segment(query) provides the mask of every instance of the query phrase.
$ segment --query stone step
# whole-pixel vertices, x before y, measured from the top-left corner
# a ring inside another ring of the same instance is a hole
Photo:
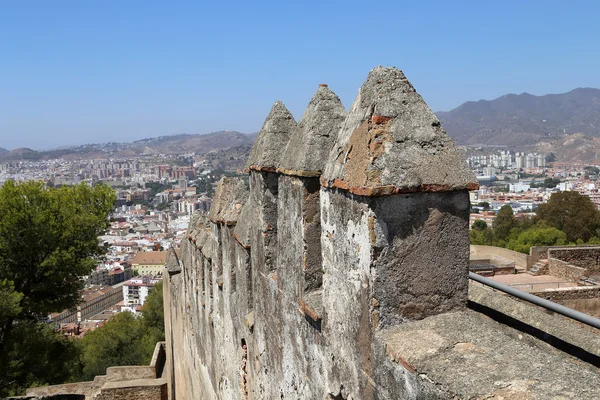
[[[537,274],[541,268],[546,268],[548,264],[548,260],[546,259],[540,259],[533,265],[529,271],[526,271],[531,275],[537,275]]]

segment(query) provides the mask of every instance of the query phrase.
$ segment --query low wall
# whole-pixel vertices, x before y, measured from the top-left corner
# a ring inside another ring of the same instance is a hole
[[[548,249],[552,247],[553,246],[533,246],[530,248],[529,263],[527,269],[529,270],[538,260],[543,259],[547,259],[548,257],[547,252],[548,254]]]
[[[154,375],[157,379],[163,377],[163,373],[165,368],[166,360],[166,342],[157,342],[150,365],[154,370]]]
[[[600,272],[600,246],[575,246],[577,247],[551,248],[548,251],[549,258],[553,258],[561,260],[575,266],[587,269],[592,273]]]
[[[556,289],[552,290],[548,290],[530,293],[542,298],[557,302],[568,300],[572,300],[593,299],[600,298],[600,286],[580,286],[582,287],[568,288]]]
[[[474,272],[483,276],[489,276],[502,275],[515,274],[515,264],[511,262],[511,263],[506,264],[504,260],[499,261],[498,259],[470,259],[469,264],[469,271]]]
[[[556,302],[567,307],[584,313],[597,318],[600,318],[600,298],[590,298],[588,299],[581,299],[561,300]]]
[[[475,245],[470,245],[470,259],[493,259],[497,257],[501,258],[514,263],[518,267],[525,268],[529,268],[528,261],[530,256],[507,249],[493,246]]]
[[[115,367],[111,367],[107,368],[106,378],[106,382],[111,382],[132,380],[139,379],[152,379],[156,378],[156,370],[154,366],[119,366]]]
[[[589,287],[583,286],[584,287],[550,290],[531,293],[533,294],[546,299],[595,317],[600,317],[600,287],[596,286]]]
[[[167,383],[166,379],[140,379],[142,380],[137,380],[121,382],[113,382],[107,383],[99,394],[94,397],[94,400],[167,400]]]
[[[98,389],[93,382],[80,382],[76,383],[72,383],[59,385],[45,386],[27,389],[26,394],[29,396],[42,397],[64,395],[90,395]]]
[[[106,375],[96,376],[92,382],[82,382],[40,387],[27,389],[26,393],[31,399],[62,398],[67,399],[122,400],[138,399],[151,400],[167,400],[167,379],[160,379],[166,363],[165,342],[158,342],[150,365],[142,366],[119,366],[107,368]]]
[[[548,274],[559,278],[566,279],[571,281],[578,282],[582,276],[586,276],[587,269],[572,265],[564,261],[554,258],[550,258],[548,265]]]
[[[543,338],[551,343],[556,339],[580,348],[583,352],[600,357],[600,347],[598,343],[597,331],[593,328],[584,329],[569,318],[561,315],[549,312],[545,309],[526,302],[471,281],[469,291],[470,308],[483,307],[482,313],[485,309],[496,311],[508,317],[521,322],[541,332],[545,333]],[[600,288],[595,287],[591,288],[582,287],[575,290],[558,290],[533,293],[541,297],[552,296],[565,298],[569,296],[599,296]],[[565,305],[562,300],[556,302]]]
[[[534,246],[530,248],[529,267],[530,267],[540,259],[547,259],[551,257],[566,261],[576,266],[587,267],[596,265],[600,260],[600,246],[596,245],[579,245],[577,246]]]

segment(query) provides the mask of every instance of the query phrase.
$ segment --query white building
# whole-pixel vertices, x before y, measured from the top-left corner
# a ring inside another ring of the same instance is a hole
[[[124,307],[130,310],[134,310],[139,306],[143,306],[146,298],[153,287],[155,285],[160,281],[160,278],[154,278],[150,276],[143,276],[134,278],[124,283],[122,288],[123,290],[123,295]]]
[[[514,184],[509,184],[509,191],[513,193],[517,193],[526,192],[530,189],[530,184],[526,184],[521,182]]]
[[[529,169],[534,168],[535,168],[536,164],[536,159],[534,155],[535,154],[530,153],[526,155],[525,167]]]
[[[525,164],[525,155],[522,153],[517,153],[515,158],[516,166],[517,169],[520,169],[524,168]]]
[[[543,154],[538,154],[537,157],[537,167],[541,168],[546,166],[546,162],[545,157]]]
[[[574,186],[572,182],[562,182],[558,184],[557,187],[560,191],[570,191],[572,190]]]

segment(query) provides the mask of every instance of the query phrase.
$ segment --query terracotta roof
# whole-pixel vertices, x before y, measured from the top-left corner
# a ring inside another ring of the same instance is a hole
[[[166,259],[167,251],[151,251],[147,252],[138,252],[135,256],[133,260],[131,261],[132,265],[135,264],[146,264],[163,265],[166,263]]]

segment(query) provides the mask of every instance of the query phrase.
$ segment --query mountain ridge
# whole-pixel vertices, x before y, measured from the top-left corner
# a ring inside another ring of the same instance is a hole
[[[442,124],[451,137],[460,145],[475,145],[479,144],[496,145],[533,145],[542,141],[556,140],[566,135],[578,133],[600,138],[600,89],[585,87],[574,89],[565,93],[536,96],[525,92],[520,94],[509,93],[492,100],[468,101],[449,111],[436,113]]]
[[[576,161],[597,160],[600,153],[600,113],[600,88],[582,87],[563,93],[537,96],[524,92],[519,94],[509,93],[492,100],[468,101],[449,111],[436,113],[446,131],[458,144],[467,146],[490,145],[506,146],[512,148],[537,148],[541,151],[555,151],[560,161]],[[241,157],[243,152],[251,147],[258,134],[224,130],[205,134],[176,134],[140,139],[130,142],[109,142],[57,148],[52,150],[40,151],[24,148],[9,150],[0,147],[0,160],[43,160],[61,158],[129,157],[157,154],[173,155],[190,153],[205,154],[212,151],[225,152],[229,149],[234,149],[235,158]]]
[[[142,155],[161,154],[171,155],[191,153],[204,154],[213,151],[217,151],[246,146],[251,146],[256,138],[257,133],[248,134],[235,131],[223,131],[204,134],[184,134],[166,135],[141,139],[130,142],[114,142],[96,143],[73,146],[50,150],[38,151],[27,148],[21,148],[12,150],[0,151],[0,160],[44,160],[60,158],[92,158],[101,156],[126,157],[133,157]]]

